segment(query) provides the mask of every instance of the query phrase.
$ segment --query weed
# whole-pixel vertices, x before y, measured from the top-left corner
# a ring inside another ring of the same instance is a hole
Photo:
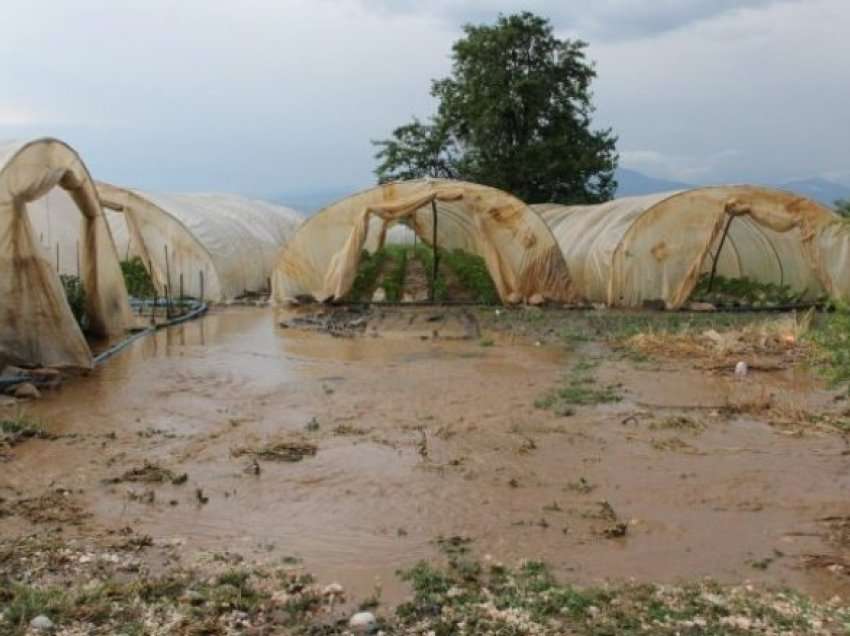
[[[48,433],[44,425],[21,414],[19,414],[11,419],[0,419],[0,447],[4,446],[11,447],[16,445],[27,439],[35,438],[42,439],[53,439],[52,435]]]

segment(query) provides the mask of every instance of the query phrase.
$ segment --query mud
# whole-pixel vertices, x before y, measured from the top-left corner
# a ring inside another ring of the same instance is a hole
[[[523,558],[544,559],[569,581],[593,584],[607,579],[670,582],[711,576],[722,582],[756,581],[790,586],[821,597],[850,593],[850,575],[841,566],[849,557],[839,521],[850,515],[850,461],[847,440],[836,432],[747,406],[773,399],[802,411],[829,408],[836,397],[811,376],[788,369],[735,379],[732,374],[695,368],[685,359],[636,364],[595,341],[570,350],[492,329],[482,312],[474,315],[477,335],[470,336],[468,310],[407,309],[372,315],[362,333],[345,339],[297,326],[297,315],[258,308],[230,307],[139,341],[88,376],[74,380],[28,409],[59,439],[33,439],[17,446],[0,479],[3,536],[61,526],[67,536],[100,537],[107,546],[120,528],[130,527],[161,545],[179,542],[187,553],[214,550],[298,558],[323,581],[338,581],[357,596],[366,597],[379,585],[387,602],[398,601],[406,592],[394,575],[398,568],[441,555],[437,537],[468,537],[475,552],[508,562]],[[585,365],[590,382],[617,385],[619,401],[577,407],[569,418],[534,406],[535,399],[556,385],[577,365]],[[243,450],[272,448],[281,440],[296,440],[313,450],[294,462],[276,462]],[[61,492],[67,506],[47,518],[30,514],[31,501]],[[142,483],[108,482],[150,465],[170,477]],[[186,473],[185,484],[169,479]]]

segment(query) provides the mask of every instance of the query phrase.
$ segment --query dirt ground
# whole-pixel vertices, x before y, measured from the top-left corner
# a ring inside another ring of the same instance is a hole
[[[561,577],[579,584],[619,581],[675,582],[710,577],[722,583],[753,582],[787,586],[819,598],[850,595],[850,545],[840,528],[850,517],[850,449],[847,434],[805,416],[843,409],[838,393],[787,356],[761,356],[741,378],[727,362],[705,361],[694,355],[648,355],[611,346],[599,332],[581,333],[579,312],[541,313],[529,318],[508,310],[464,308],[385,308],[362,315],[347,309],[329,334],[320,320],[270,308],[228,307],[137,342],[103,366],[26,406],[24,413],[41,421],[53,438],[28,440],[8,452],[0,477],[0,537],[7,538],[62,529],[62,536],[110,546],[123,527],[150,537],[155,545],[179,546],[182,553],[233,552],[248,556],[297,557],[320,581],[337,581],[360,599],[380,589],[383,602],[392,606],[408,593],[394,573],[420,559],[441,559],[438,537],[470,538],[478,555],[508,563],[524,559],[544,560]],[[152,550],[138,557],[156,570],[163,555]]]

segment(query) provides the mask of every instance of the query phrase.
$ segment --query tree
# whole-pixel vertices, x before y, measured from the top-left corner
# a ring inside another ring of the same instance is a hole
[[[465,36],[454,44],[452,76],[432,82],[431,94],[440,102],[436,113],[426,125],[417,120],[394,131],[391,139],[374,142],[379,148],[377,174],[380,181],[425,176],[443,176],[469,180],[504,189],[529,202],[587,203],[608,200],[617,188],[614,173],[617,163],[616,138],[610,129],[592,131],[590,84],[596,75],[593,65],[585,59],[586,42],[557,39],[548,20],[527,12],[499,17],[495,25],[464,26]]]
[[[850,218],[850,200],[840,199],[835,202],[835,208],[838,215],[846,218]]]

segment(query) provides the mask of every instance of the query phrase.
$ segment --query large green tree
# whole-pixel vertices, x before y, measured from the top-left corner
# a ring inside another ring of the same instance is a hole
[[[582,203],[604,201],[612,197],[617,185],[613,175],[617,164],[616,138],[610,129],[592,130],[593,109],[590,86],[596,75],[593,65],[585,58],[585,42],[556,38],[547,19],[526,12],[516,15],[500,16],[494,25],[464,26],[465,36],[454,44],[452,76],[432,82],[431,93],[439,102],[437,113],[426,124],[418,120],[394,130],[391,139],[373,142],[378,148],[376,174],[381,182],[425,176],[459,178],[502,188],[531,203],[542,202]]]
[[[835,208],[837,213],[841,216],[846,218],[850,218],[850,200],[840,199],[835,202]]]

